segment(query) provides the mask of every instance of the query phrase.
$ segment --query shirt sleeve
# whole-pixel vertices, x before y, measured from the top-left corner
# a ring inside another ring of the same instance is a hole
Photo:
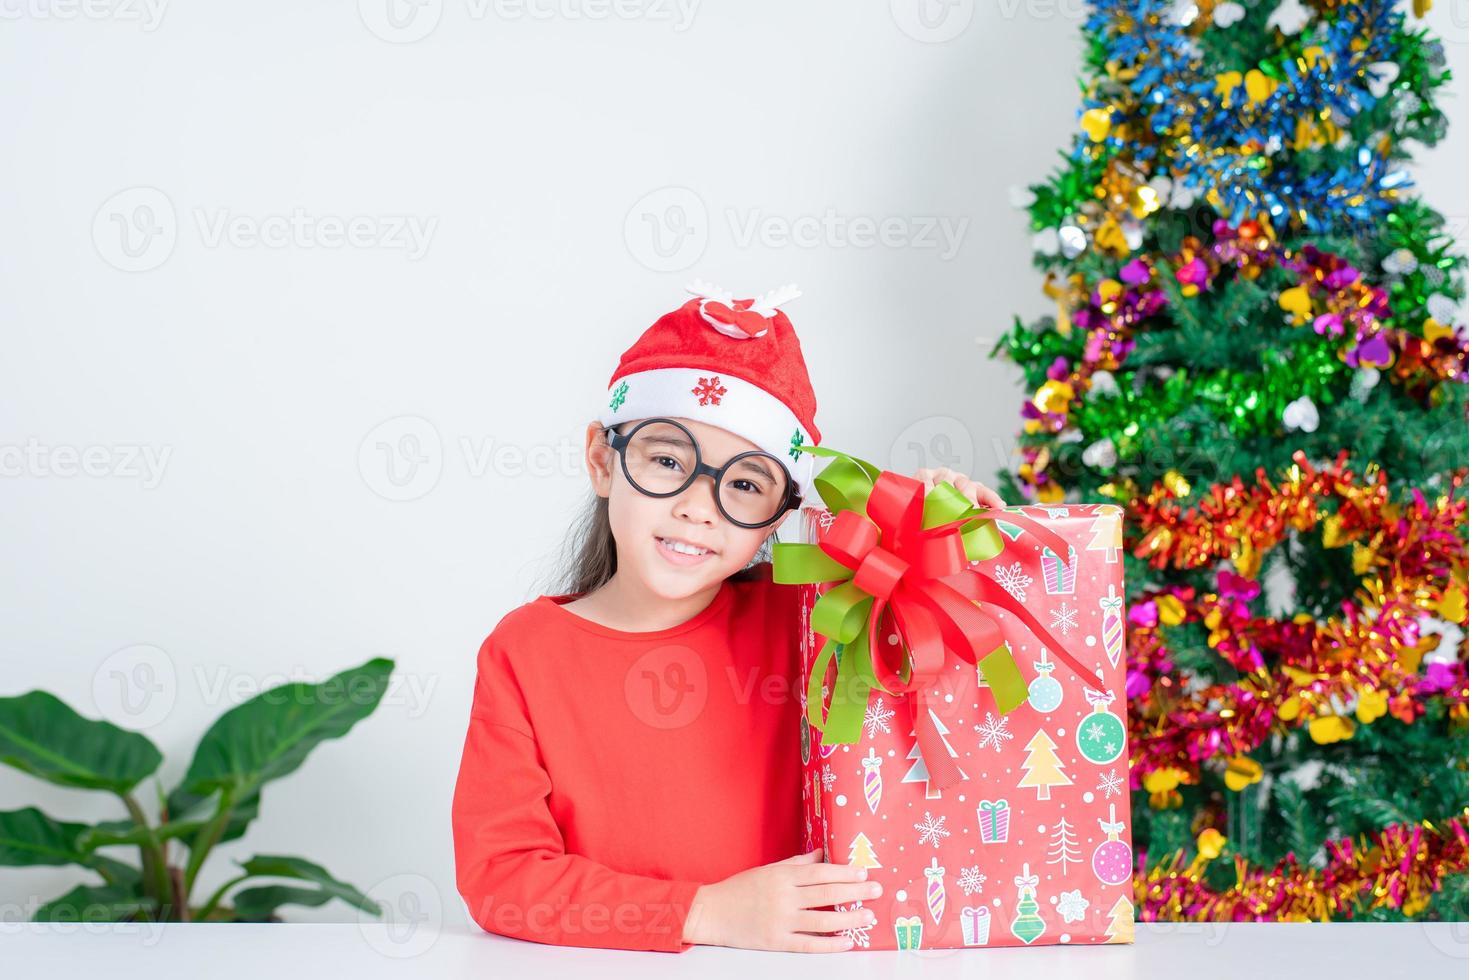
[[[486,931],[516,938],[561,945],[682,952],[692,947],[682,937],[694,895],[701,883],[620,872],[589,858],[565,852],[563,836],[547,805],[552,783],[544,767],[522,697],[502,658],[493,657],[493,633],[481,648],[470,719],[453,799],[452,818],[457,887],[474,921]]]

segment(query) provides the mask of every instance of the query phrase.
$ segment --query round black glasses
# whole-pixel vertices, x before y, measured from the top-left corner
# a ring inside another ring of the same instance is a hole
[[[787,511],[799,507],[801,497],[783,461],[771,454],[757,449],[739,453],[717,468],[703,462],[698,441],[685,426],[669,418],[642,419],[625,435],[610,426],[603,428],[611,447],[620,453],[624,475],[633,487],[648,497],[668,497],[682,492],[703,474],[715,481],[715,501],[722,515],[734,525],[746,528],[765,527],[781,518]]]

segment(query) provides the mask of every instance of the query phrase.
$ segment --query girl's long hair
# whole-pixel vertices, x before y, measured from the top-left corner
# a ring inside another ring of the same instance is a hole
[[[582,512],[573,520],[550,577],[540,588],[547,595],[591,593],[606,583],[617,569],[617,560],[615,539],[610,527],[608,498],[600,496],[593,490]],[[754,578],[757,565],[772,560],[771,544],[777,537],[772,535],[766,539],[746,566],[730,575],[728,579],[737,581]]]
[[[548,594],[580,594],[594,592],[609,580],[618,567],[615,540],[610,527],[608,499],[592,491],[591,499],[570,527],[552,577],[543,590]],[[746,566],[730,575],[729,579],[737,581],[755,577],[756,566],[772,559],[771,544],[775,539],[773,535],[766,539]]]

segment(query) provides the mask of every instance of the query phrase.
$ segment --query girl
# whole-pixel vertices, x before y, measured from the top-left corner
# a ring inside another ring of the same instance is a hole
[[[779,303],[798,295],[793,288],[738,302],[712,288],[695,286],[696,298],[658,320],[622,356],[597,419],[586,429],[585,458],[594,493],[586,521],[571,541],[577,552],[567,591],[526,602],[503,617],[480,647],[472,709],[452,806],[457,885],[473,919],[487,931],[546,943],[681,952],[696,944],[804,952],[842,951],[854,944],[840,932],[871,923],[858,901],[881,894],[862,868],[824,862],[821,848],[802,854],[798,590],[772,582],[768,544],[782,518],[805,502],[820,504],[812,486],[814,456],[794,452],[795,444],[819,444],[814,398],[797,338]],[[977,504],[1005,506],[992,489],[940,467],[915,473],[927,488],[945,479]]]

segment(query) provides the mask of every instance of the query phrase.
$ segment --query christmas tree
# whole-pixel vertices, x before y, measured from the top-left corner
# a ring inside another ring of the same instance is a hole
[[[1112,503],[1123,508],[1127,579],[1128,696],[1138,920],[1469,918],[1469,690],[1465,670],[1469,452],[1469,331],[1458,325],[1464,263],[1439,213],[1415,195],[1407,167],[1413,145],[1433,146],[1447,127],[1436,101],[1449,78],[1441,44],[1416,23],[1428,4],[1406,11],[1385,0],[1093,0],[1084,25],[1086,49],[1078,132],[1058,171],[1016,198],[1029,212],[1036,260],[1057,313],[1015,325],[996,348],[1026,375],[1019,468],[998,481],[1008,501]]]
[[[1027,753],[1021,767],[1026,773],[1016,785],[1020,787],[1036,787],[1038,800],[1050,799],[1050,787],[1071,784],[1072,780],[1061,771],[1065,766],[1056,753],[1056,744],[1042,729],[1038,729],[1025,747]]]

